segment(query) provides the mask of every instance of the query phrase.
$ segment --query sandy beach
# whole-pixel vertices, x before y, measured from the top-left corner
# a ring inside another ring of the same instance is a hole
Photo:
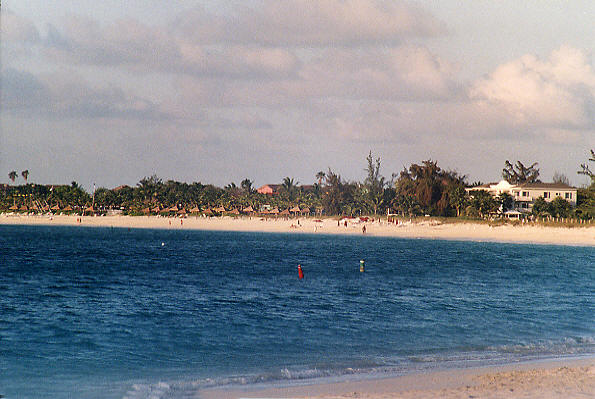
[[[296,398],[337,399],[357,398],[362,399],[430,399],[434,398],[453,399],[481,398],[486,399],[585,399],[595,397],[595,358],[575,360],[561,360],[504,366],[442,371],[391,378],[293,387],[280,387],[256,391],[208,390],[201,392],[201,398],[208,399],[271,398]]]
[[[177,218],[153,216],[80,216],[62,215],[51,216],[45,215],[13,215],[1,214],[0,224],[29,225],[55,225],[129,228],[188,229],[231,231],[324,234],[348,234],[363,235],[364,225],[366,236],[482,241],[566,245],[595,246],[595,225],[591,224],[586,227],[551,227],[527,224],[515,226],[511,224],[492,226],[482,223],[467,222],[463,223],[444,223],[431,219],[412,222],[405,221],[398,224],[388,223],[384,220],[369,222],[363,222],[358,219],[346,219],[339,221],[335,218],[316,219],[311,217],[295,219],[248,217],[195,217]]]

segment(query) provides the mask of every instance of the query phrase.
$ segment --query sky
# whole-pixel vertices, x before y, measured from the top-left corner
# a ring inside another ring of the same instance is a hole
[[[381,158],[381,173],[388,178],[413,163],[429,159],[437,161],[439,166],[468,176],[468,181],[498,182],[505,161],[539,162],[542,180],[550,181],[554,172],[565,174],[575,186],[587,181],[576,173],[595,145],[595,2],[589,0],[565,1],[443,1],[309,0],[178,1],[4,0],[0,8],[0,183],[9,183],[8,172],[29,170],[29,182],[44,184],[68,184],[74,180],[86,189],[137,184],[142,177],[156,175],[166,180],[209,183],[222,186],[248,178],[257,186],[281,182],[287,175],[302,184],[313,184],[317,172],[331,169],[347,180],[364,180],[367,154]]]

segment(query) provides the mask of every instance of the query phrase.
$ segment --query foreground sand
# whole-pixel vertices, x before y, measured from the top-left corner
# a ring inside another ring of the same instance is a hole
[[[273,398],[296,398],[341,399],[353,398],[368,399],[431,399],[435,398],[456,399],[480,398],[487,399],[590,399],[595,398],[595,357],[590,359],[555,361],[498,367],[443,371],[392,378],[294,387],[281,387],[255,391],[234,391],[217,389],[207,390],[200,393],[200,397],[204,399]]]
[[[366,226],[366,236],[387,236],[394,237],[484,241],[595,246],[595,224],[572,228],[525,225],[514,226],[509,224],[495,227],[479,223],[441,223],[430,219],[415,223],[405,222],[397,225],[379,221],[363,223],[358,220],[349,220],[346,227],[343,221],[337,226],[337,219],[328,218],[321,221],[314,218],[286,219],[265,219],[257,217],[218,217],[208,218],[202,217],[172,218],[152,216],[139,216],[135,217],[123,216],[87,216],[83,217],[62,215],[50,217],[46,215],[38,216],[23,216],[2,214],[0,218],[0,224],[96,226],[131,228],[195,229],[233,231],[332,234],[353,234],[362,235],[362,228]]]

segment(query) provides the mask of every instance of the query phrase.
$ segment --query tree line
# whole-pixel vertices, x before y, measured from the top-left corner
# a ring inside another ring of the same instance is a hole
[[[26,184],[9,186],[5,185],[0,193],[0,210],[31,211],[63,210],[70,208],[72,212],[81,212],[88,208],[98,212],[114,209],[133,215],[165,212],[172,209],[198,210],[202,212],[208,209],[217,213],[234,210],[242,211],[247,208],[257,211],[267,208],[288,209],[298,207],[317,214],[358,216],[397,213],[407,216],[428,215],[450,217],[484,217],[513,208],[513,198],[506,193],[494,198],[485,191],[477,191],[470,195],[464,188],[481,185],[481,181],[468,184],[466,176],[455,171],[442,169],[436,161],[428,160],[413,164],[388,179],[381,174],[381,159],[373,157],[371,151],[366,158],[365,166],[366,178],[362,181],[348,181],[331,169],[316,173],[314,184],[305,186],[289,177],[284,178],[275,195],[266,195],[257,192],[253,186],[253,181],[247,178],[241,181],[239,186],[233,182],[223,187],[198,182],[188,183],[171,180],[164,181],[155,175],[141,179],[135,187],[123,186],[112,189],[102,187],[89,194],[74,181],[69,185],[50,186],[28,183],[29,170],[21,172]],[[595,218],[595,176],[587,162],[580,166],[579,174],[590,176],[591,182],[590,187],[579,189],[577,207],[572,209],[567,201],[560,197],[548,203],[542,197],[534,203],[533,214],[540,216]],[[506,160],[501,176],[511,183],[539,182],[539,171],[537,162],[526,167],[520,160],[514,164]],[[556,173],[554,181],[568,184],[568,178]],[[13,170],[8,177],[14,182],[18,175]],[[592,149],[588,162],[595,162],[595,154]]]

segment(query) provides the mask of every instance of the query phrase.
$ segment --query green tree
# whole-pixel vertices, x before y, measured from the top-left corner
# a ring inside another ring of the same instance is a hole
[[[456,209],[456,213],[457,217],[461,215],[461,209],[465,208],[465,207],[468,202],[468,196],[466,191],[462,185],[451,186],[450,198],[449,196],[450,201],[450,205]]]
[[[17,178],[18,175],[16,171],[10,171],[8,175],[10,180],[14,183],[16,178]]]
[[[498,201],[500,205],[503,214],[504,213],[513,208],[514,202],[513,198],[509,193],[503,192],[498,197]]]
[[[378,210],[384,202],[384,196],[385,178],[380,175],[381,158],[374,160],[370,151],[366,159],[367,161],[367,176],[364,182],[367,203],[372,207],[375,216],[377,214]]]
[[[253,183],[250,179],[246,178],[247,179],[242,180],[241,185],[240,185],[245,194],[252,194],[253,190],[252,186],[253,184]]]
[[[546,201],[543,197],[539,197],[534,201],[531,213],[536,216],[549,216],[553,215],[553,212],[551,204]]]
[[[476,209],[479,213],[481,217],[487,217],[491,212],[495,212],[499,207],[498,203],[487,191],[483,190],[479,190],[477,191],[473,191],[471,203],[472,207]]]
[[[532,166],[526,167],[521,161],[517,161],[515,165],[512,165],[507,159],[505,162],[505,166],[502,173],[502,177],[507,181],[512,184],[532,183],[539,182],[539,170],[537,167],[538,163],[536,162],[531,165]]]
[[[557,217],[565,218],[569,217],[570,213],[571,213],[572,207],[568,201],[563,198],[558,196],[550,203],[550,207],[552,214],[552,216]]]
[[[24,178],[26,183],[27,183],[29,174],[29,171],[27,170],[25,170],[21,172],[22,177]]]
[[[287,194],[289,201],[293,201],[296,197],[297,188],[297,184],[299,184],[299,182],[294,182],[293,178],[286,177],[283,179],[282,186],[282,191]]]

